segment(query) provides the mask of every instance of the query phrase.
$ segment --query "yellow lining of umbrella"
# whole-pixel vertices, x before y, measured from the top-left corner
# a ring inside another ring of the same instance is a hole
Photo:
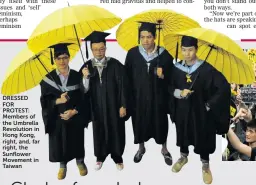
[[[151,9],[153,10],[144,11],[129,18],[124,21],[118,28],[116,32],[116,38],[118,43],[123,49],[128,50],[138,45],[138,29],[141,23],[137,23],[143,21],[141,22],[159,23],[160,20],[161,22],[160,42],[160,46],[164,46],[163,37],[164,36],[170,33],[184,30],[197,27],[200,27],[199,23],[184,15],[171,10],[165,9]],[[157,31],[156,39],[156,43],[158,43],[158,33]]]
[[[121,22],[121,18],[118,17],[112,13],[105,9],[94,5],[74,5],[57,10],[46,17],[45,17],[35,29],[31,35],[27,43],[30,49],[34,52],[39,52],[43,49],[67,39],[73,39],[78,37],[80,39],[88,36],[91,32],[96,31],[104,31],[112,28]],[[74,28],[75,25],[76,31]]]
[[[38,85],[47,73],[52,71],[52,70],[56,69],[56,65],[51,65],[50,48],[46,49],[35,55],[32,51],[26,47],[19,53],[18,53],[12,61],[7,70],[4,81],[2,85],[1,93],[5,95],[12,95],[20,93],[28,90]],[[68,46],[70,54],[70,61],[73,59],[79,50],[79,46],[77,44],[73,44]],[[39,61],[37,58],[38,55]],[[66,43],[68,42],[63,42]]]

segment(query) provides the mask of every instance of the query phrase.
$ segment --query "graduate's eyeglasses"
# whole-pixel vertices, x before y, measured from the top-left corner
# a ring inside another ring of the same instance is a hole
[[[101,52],[101,53],[105,51],[107,49],[105,48],[102,48],[98,49],[92,49],[93,52]]]
[[[58,61],[65,60],[69,59],[69,56],[65,56],[63,57],[57,57],[56,60]]]

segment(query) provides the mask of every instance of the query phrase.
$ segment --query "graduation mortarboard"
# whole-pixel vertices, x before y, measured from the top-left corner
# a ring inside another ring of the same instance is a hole
[[[69,49],[68,51],[68,46],[72,44],[73,43],[59,43],[61,44],[57,44],[49,47],[50,48],[51,62],[52,66],[54,64],[53,59],[54,58],[57,58],[59,55],[66,54],[69,56],[70,56]],[[52,50],[53,48],[54,52],[54,56],[53,58]]]
[[[154,34],[156,33],[156,26],[160,24],[156,23],[145,22],[139,21],[140,24],[141,22],[141,26],[139,28],[140,33],[142,31],[146,31],[150,32]]]
[[[138,34],[138,43],[140,43],[140,32],[143,31],[147,31],[151,33],[152,33],[153,36],[155,36],[157,27],[157,25],[161,25],[158,23],[153,23],[149,22],[137,21],[142,24],[140,25],[139,29]]]
[[[193,46],[197,48],[198,40],[196,38],[188,36],[183,36],[181,42],[181,46],[186,47],[192,47]]]
[[[83,40],[85,40],[86,52],[86,57],[88,60],[88,54],[89,56],[88,52],[87,41],[89,41],[92,43],[90,44],[95,43],[99,43],[104,42],[105,44],[106,40],[106,37],[110,35],[110,33],[102,32],[98,31],[94,31]]]

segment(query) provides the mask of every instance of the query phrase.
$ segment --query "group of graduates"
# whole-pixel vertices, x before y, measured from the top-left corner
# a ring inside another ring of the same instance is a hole
[[[144,143],[153,138],[157,144],[162,145],[161,153],[166,164],[171,166],[173,161],[170,153],[167,148],[168,124],[168,114],[176,127],[177,145],[180,149],[180,157],[172,168],[172,172],[179,172],[188,161],[189,146],[193,144],[195,153],[201,155],[203,180],[207,184],[213,182],[209,164],[209,155],[215,151],[216,134],[223,134],[228,132],[230,117],[230,105],[231,93],[229,84],[223,75],[208,63],[197,58],[197,39],[187,36],[182,36],[181,49],[184,60],[178,61],[171,56],[165,48],[155,45],[156,33],[156,24],[144,23],[139,27],[140,44],[128,51],[124,65],[116,59],[105,55],[106,51],[106,37],[108,33],[93,31],[85,40],[90,41],[93,58],[87,61],[78,72],[69,68],[69,52],[66,44],[59,44],[54,47],[54,59],[57,69],[49,73],[41,82],[41,97],[42,113],[46,132],[49,136],[49,158],[51,162],[60,162],[60,168],[58,174],[58,179],[64,179],[66,175],[68,162],[75,158],[81,176],[87,175],[88,170],[84,162],[84,129],[91,121],[93,126],[94,152],[96,159],[96,170],[101,169],[105,159],[110,154],[118,169],[122,170],[124,166],[122,157],[125,146],[125,122],[131,117],[134,134],[134,143],[140,145],[134,157],[134,163],[140,163],[146,151]]]

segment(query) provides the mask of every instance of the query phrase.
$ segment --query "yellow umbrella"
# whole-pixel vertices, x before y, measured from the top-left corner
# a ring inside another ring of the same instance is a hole
[[[163,46],[163,36],[164,36],[170,33],[184,30],[201,26],[195,21],[183,15],[171,10],[163,9],[152,9],[154,10],[145,11],[135,15],[124,21],[118,28],[116,33],[116,37],[117,41],[122,48],[126,50],[128,50],[138,45],[138,29],[140,25],[139,21],[140,22],[146,22],[155,23],[155,24],[159,23],[161,30],[159,35],[158,33],[157,44],[159,40],[159,45]]]
[[[245,52],[243,52],[242,48],[227,36],[223,34],[217,32],[213,30],[202,28],[195,28],[188,30],[176,33],[177,34],[170,34],[164,37],[165,46],[168,51],[174,56],[179,59],[183,60],[180,47],[177,47],[177,42],[180,46],[182,36],[187,35],[185,36],[190,36],[198,39],[198,48],[197,57],[202,60],[205,60],[213,66],[223,74],[230,83],[243,84],[250,84],[254,81],[254,77],[252,68],[251,63],[248,58]],[[176,52],[178,48],[178,52]]]
[[[112,28],[121,22],[121,18],[118,17],[112,13],[105,9],[92,5],[74,5],[57,10],[46,17],[41,22],[35,29],[27,42],[28,46],[33,52],[37,53],[41,51],[51,45],[58,43],[63,40],[76,38],[78,40],[87,36],[94,31],[104,31]]]
[[[38,85],[45,75],[55,69],[56,65],[51,65],[51,60],[50,49],[46,49],[39,53],[35,55],[32,51],[25,47],[12,61],[6,72],[5,79],[2,85],[1,93],[8,96],[20,93],[28,90]],[[72,44],[68,46],[70,54],[70,61],[74,57],[79,50],[79,46],[76,44]]]

